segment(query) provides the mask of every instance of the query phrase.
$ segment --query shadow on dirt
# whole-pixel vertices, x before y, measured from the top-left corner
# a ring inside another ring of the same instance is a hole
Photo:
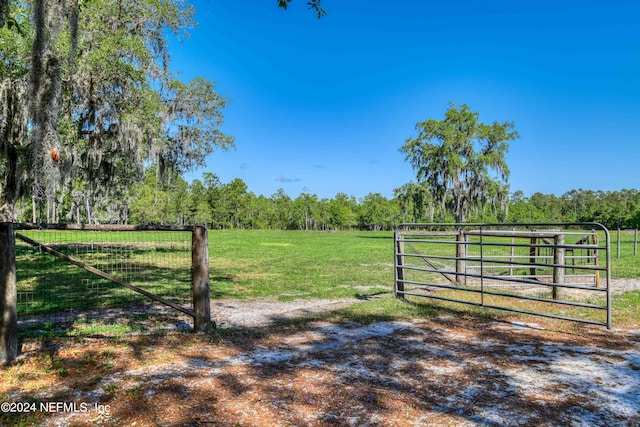
[[[272,317],[272,323],[260,327],[219,329],[210,336],[176,331],[177,327],[153,331],[146,321],[172,323],[165,317],[119,317],[116,323],[140,324],[137,334],[98,333],[72,338],[75,325],[69,325],[62,336],[45,337],[32,352],[4,372],[7,379],[0,388],[0,397],[5,401],[44,402],[52,400],[98,404],[110,412],[2,414],[0,420],[3,424],[70,421],[79,424],[99,421],[103,425],[327,425],[545,425],[549,424],[616,425],[638,422],[640,375],[640,337],[594,330],[581,334],[569,335],[518,326],[427,304],[414,304],[414,309],[424,315],[412,321],[400,321],[384,313],[359,316],[341,311],[321,314],[300,311],[297,318]]]

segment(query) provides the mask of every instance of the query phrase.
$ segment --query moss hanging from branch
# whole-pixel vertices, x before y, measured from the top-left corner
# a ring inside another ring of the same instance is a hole
[[[0,0],[0,28],[3,27],[8,20],[9,18],[9,0]]]
[[[171,171],[184,171],[200,164],[215,147],[230,148],[234,142],[220,131],[225,101],[213,90],[213,84],[199,78],[188,84],[179,84],[169,68],[167,32],[180,36],[193,26],[194,8],[186,2],[167,0],[36,0],[25,2],[9,1],[11,14],[21,18],[20,28],[24,29],[25,49],[19,62],[24,65],[18,79],[4,83],[8,73],[7,64],[18,57],[18,49],[11,45],[5,54],[7,43],[0,43],[0,59],[9,58],[8,62],[0,62],[0,79],[3,83],[3,97],[16,95],[15,104],[23,106],[24,113],[19,118],[8,107],[11,103],[3,102],[0,108],[0,126],[4,132],[16,120],[29,132],[17,139],[4,137],[0,144],[5,144],[0,159],[0,172],[5,185],[0,191],[2,206],[13,206],[25,189],[30,189],[36,203],[59,204],[61,199],[80,192],[89,217],[89,203],[102,203],[116,190],[124,198],[129,187],[140,178],[144,167],[160,158]],[[9,40],[4,27],[2,42]],[[14,93],[17,87],[22,87],[20,94]]]

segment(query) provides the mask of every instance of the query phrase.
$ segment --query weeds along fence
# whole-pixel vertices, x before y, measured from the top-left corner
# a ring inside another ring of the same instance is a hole
[[[4,306],[13,306],[18,318],[34,317],[40,320],[74,318],[80,313],[92,312],[98,316],[108,310],[137,308],[143,311],[151,306],[162,306],[193,318],[195,330],[208,330],[211,326],[209,306],[208,245],[207,229],[203,227],[119,226],[111,225],[93,226],[48,224],[3,224],[3,231],[7,241],[1,242],[4,268],[7,272],[4,280],[0,277],[4,292]],[[11,282],[5,278],[11,276],[11,263],[13,263],[15,290],[10,289]]]
[[[610,240],[608,230],[597,223],[573,224],[409,224],[399,227],[395,234],[396,281],[395,292],[398,297],[415,296],[599,325],[611,327],[610,256]]]

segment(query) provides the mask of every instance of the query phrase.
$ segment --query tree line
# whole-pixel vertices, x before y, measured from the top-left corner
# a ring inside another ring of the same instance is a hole
[[[306,191],[292,198],[282,189],[269,196],[257,195],[249,190],[247,185],[240,177],[225,183],[216,175],[208,172],[189,183],[178,173],[161,179],[157,169],[152,167],[146,170],[143,181],[133,186],[124,198],[101,201],[90,208],[75,204],[70,194],[60,194],[57,199],[60,204],[54,209],[44,201],[34,204],[26,198],[17,205],[19,220],[27,222],[70,222],[87,223],[90,216],[94,223],[115,223],[185,225],[205,224],[211,229],[266,229],[289,230],[391,230],[400,223],[455,222],[455,215],[435,201],[426,183],[411,182],[395,189],[391,198],[378,193],[371,193],[361,198],[338,192],[333,198],[321,198]],[[599,222],[611,229],[640,229],[640,192],[632,188],[616,191],[600,191],[577,189],[561,195],[535,193],[527,198],[522,191],[516,191],[509,196],[505,207],[490,201],[474,205],[470,210],[467,222]]]

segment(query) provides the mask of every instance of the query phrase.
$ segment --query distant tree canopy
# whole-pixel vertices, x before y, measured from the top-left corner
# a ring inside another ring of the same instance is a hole
[[[95,200],[91,210],[92,221],[96,223],[170,224],[183,225],[205,224],[212,229],[334,230],[391,230],[401,223],[454,222],[453,216],[434,202],[424,184],[412,182],[395,189],[392,197],[388,198],[378,193],[370,193],[359,199],[344,193],[338,193],[332,198],[321,198],[306,191],[293,198],[282,189],[269,196],[255,195],[243,180],[237,178],[225,183],[215,174],[209,172],[188,184],[176,171],[170,172],[161,180],[155,167],[148,167],[141,181],[129,188],[125,195],[107,200]],[[508,201],[508,215],[478,206],[471,210],[468,220],[472,222],[599,222],[611,229],[640,228],[640,192],[636,190],[623,190],[611,192],[578,189],[559,196],[537,193],[527,197],[520,191],[513,193]],[[58,197],[56,210],[62,218],[70,217],[75,222],[87,223],[87,211],[75,207],[72,198],[64,194]],[[29,200],[23,199],[16,206],[19,221],[32,221],[32,206]],[[36,221],[51,222],[46,204],[39,204],[36,214]]]
[[[488,204],[505,212],[507,206],[509,169],[505,157],[510,142],[518,137],[513,124],[508,122],[489,125],[478,122],[479,114],[470,110],[467,105],[457,106],[453,104],[446,112],[443,120],[430,119],[416,125],[417,136],[407,139],[400,151],[406,155],[406,159],[416,171],[418,182],[424,182],[435,201],[452,214],[456,222],[462,223],[469,217],[471,210],[478,206]]]

